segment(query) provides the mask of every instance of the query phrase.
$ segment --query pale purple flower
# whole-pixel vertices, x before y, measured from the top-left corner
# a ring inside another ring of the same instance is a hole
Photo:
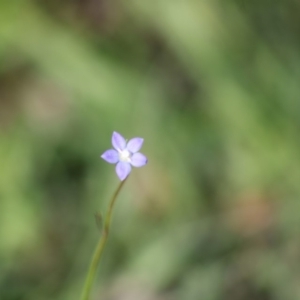
[[[101,156],[107,162],[112,164],[116,164],[116,172],[118,177],[122,182],[130,174],[131,170],[131,166],[137,167],[141,167],[147,164],[147,157],[138,151],[140,150],[143,144],[144,139],[139,137],[133,138],[127,142],[122,135],[116,132],[113,132],[112,139],[112,144],[115,149],[110,149],[104,152]]]

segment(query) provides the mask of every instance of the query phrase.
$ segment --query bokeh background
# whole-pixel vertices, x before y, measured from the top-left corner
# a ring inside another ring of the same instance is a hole
[[[140,136],[146,139],[142,151],[150,158],[147,166],[133,171],[118,200],[114,213],[111,233],[93,291],[92,299],[119,300],[254,300],[296,300],[300,299],[300,64],[300,2],[295,0],[270,1],[212,0],[51,0],[1,0],[0,5],[0,300],[75,300],[79,297],[91,256],[100,234],[95,221],[95,212],[105,212],[108,202],[118,183],[113,167],[99,158],[100,154],[111,146],[111,133],[116,130],[128,138]]]

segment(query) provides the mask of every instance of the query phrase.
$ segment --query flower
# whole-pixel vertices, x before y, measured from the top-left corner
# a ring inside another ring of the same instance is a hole
[[[115,149],[110,149],[104,152],[101,156],[107,162],[112,164],[116,164],[116,171],[117,175],[121,181],[125,180],[128,175],[130,174],[131,170],[131,166],[137,167],[141,167],[147,164],[148,160],[146,156],[139,152],[138,152],[141,148],[145,139],[138,137],[133,138],[127,142],[122,135],[116,132],[113,132],[112,139],[112,144]]]

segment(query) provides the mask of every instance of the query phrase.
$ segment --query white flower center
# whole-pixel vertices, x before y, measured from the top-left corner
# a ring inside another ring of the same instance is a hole
[[[119,150],[119,160],[125,162],[130,162],[131,154],[127,149],[123,149],[125,150]]]

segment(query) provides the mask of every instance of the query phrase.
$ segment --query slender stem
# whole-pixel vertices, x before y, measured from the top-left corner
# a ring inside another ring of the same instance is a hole
[[[89,300],[89,298],[92,286],[94,282],[97,269],[107,240],[110,228],[111,220],[112,213],[114,205],[118,195],[124,184],[126,180],[126,179],[123,181],[121,181],[115,192],[112,197],[109,203],[109,206],[105,217],[103,231],[97,245],[93,256],[91,262],[87,275],[81,298],[81,300]]]

